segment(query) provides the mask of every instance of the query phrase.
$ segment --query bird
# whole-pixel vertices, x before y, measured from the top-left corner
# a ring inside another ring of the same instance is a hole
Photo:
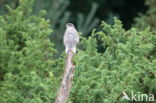
[[[76,47],[79,41],[79,36],[78,32],[75,27],[74,24],[70,23],[68,23],[64,26],[66,26],[66,28],[63,39],[63,42],[65,46],[65,49],[66,55],[69,50],[73,52],[74,53],[76,53]]]

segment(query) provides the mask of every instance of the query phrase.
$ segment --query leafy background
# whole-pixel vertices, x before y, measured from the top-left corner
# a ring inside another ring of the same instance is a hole
[[[110,0],[82,0],[78,1],[70,0],[35,0],[37,1],[31,0],[1,0],[0,3],[0,68],[0,103],[53,103],[55,100],[63,72],[65,55],[62,41],[63,33],[65,28],[64,25],[68,22],[73,22],[76,26],[81,36],[81,41],[78,46],[78,51],[74,61],[76,64],[76,69],[74,77],[73,84],[69,98],[67,103],[132,103],[134,102],[121,100],[123,90],[130,94],[131,90],[147,94],[152,93],[156,98],[156,33],[155,29],[156,25],[156,0],[148,0],[144,1],[140,0],[135,1],[133,0],[120,0],[116,1]],[[148,103],[146,100],[140,103]],[[141,102],[133,101],[137,103]]]

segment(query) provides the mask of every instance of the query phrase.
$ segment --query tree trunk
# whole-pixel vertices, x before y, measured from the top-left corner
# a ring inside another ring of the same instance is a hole
[[[69,95],[72,84],[73,76],[74,76],[75,66],[72,62],[73,56],[74,58],[74,53],[73,52],[69,50],[67,53],[67,57],[65,63],[65,68],[62,81],[60,87],[59,91],[58,92],[57,99],[56,97],[55,103],[66,103]]]

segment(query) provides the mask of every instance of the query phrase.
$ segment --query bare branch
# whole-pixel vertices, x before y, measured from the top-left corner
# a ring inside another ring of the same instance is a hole
[[[59,91],[58,92],[57,99],[56,97],[55,103],[66,103],[69,95],[72,84],[73,76],[74,76],[75,66],[72,62],[72,61],[74,54],[72,51],[68,50],[67,55],[67,57],[65,63],[65,68],[62,81],[60,87]]]

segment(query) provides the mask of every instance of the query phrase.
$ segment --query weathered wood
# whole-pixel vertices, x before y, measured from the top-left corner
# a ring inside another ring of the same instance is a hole
[[[58,92],[57,99],[56,97],[55,103],[66,103],[69,95],[72,84],[73,76],[74,76],[75,66],[72,62],[73,56],[74,58],[74,53],[72,51],[68,50],[67,55],[67,57],[65,63],[65,68],[62,81],[60,87],[60,88]]]

